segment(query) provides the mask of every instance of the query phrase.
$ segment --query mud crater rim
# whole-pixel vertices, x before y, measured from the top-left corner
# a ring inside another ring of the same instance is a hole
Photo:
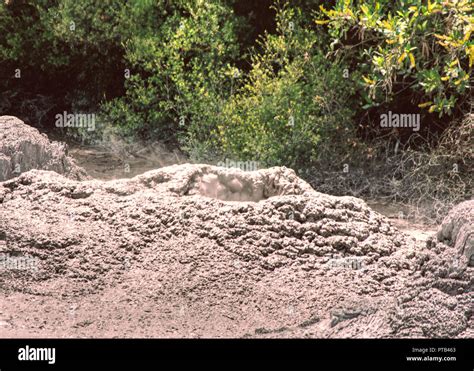
[[[262,177],[256,178],[249,175],[252,172],[232,171],[227,169],[221,172],[210,172],[197,176],[193,181],[189,190],[185,195],[198,195],[203,197],[215,199],[226,202],[249,202],[256,203],[267,200],[272,197],[281,196],[290,194],[299,195],[304,192],[285,192],[282,188]]]

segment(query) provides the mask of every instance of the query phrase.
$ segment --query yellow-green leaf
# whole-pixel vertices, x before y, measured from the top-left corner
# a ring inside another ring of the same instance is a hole
[[[470,45],[469,48],[466,49],[466,54],[468,55],[469,59],[469,67],[473,67],[472,66],[474,63],[474,45]]]
[[[401,56],[399,58],[397,62],[398,62],[398,64],[402,63],[406,57],[407,55],[406,51],[405,53],[404,51]]]
[[[465,42],[469,41],[472,31],[472,26],[471,26],[464,36],[463,41]]]
[[[428,102],[421,103],[417,106],[420,108],[424,108],[432,104],[432,102],[430,101]]]
[[[414,68],[415,66],[415,58],[413,54],[411,53],[409,53],[410,65],[411,68]]]
[[[365,84],[372,85],[376,82],[373,80],[372,80],[369,78],[365,76],[362,76],[363,80],[367,83]]]
[[[444,35],[434,34],[435,37],[439,39],[445,40],[449,40],[450,39],[449,37]]]
[[[459,61],[456,57],[456,59],[452,61],[449,65],[449,67],[453,67],[459,64]]]

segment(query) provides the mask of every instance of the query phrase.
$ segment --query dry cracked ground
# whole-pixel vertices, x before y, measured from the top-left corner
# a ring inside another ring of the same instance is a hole
[[[369,208],[363,200],[352,197],[335,197],[315,191],[290,169],[279,167],[250,172],[204,165],[183,164],[156,169],[131,178],[106,181],[89,178],[66,154],[65,149],[14,117],[4,115],[0,120],[0,230],[5,241],[0,250],[0,337],[249,337],[376,338],[427,337],[474,338],[473,299],[474,201],[466,201],[452,210],[435,235],[421,242],[397,230],[387,218]]]

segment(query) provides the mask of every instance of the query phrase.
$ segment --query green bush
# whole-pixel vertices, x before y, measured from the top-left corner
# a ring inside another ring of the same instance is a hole
[[[51,30],[51,26],[46,19],[47,9],[48,6],[54,6],[55,2],[42,0],[37,2],[27,1],[0,2],[0,41],[0,60],[2,64],[7,64],[16,68],[25,69],[33,66],[44,72],[50,67],[54,67],[63,66],[69,63],[66,46],[57,42],[55,35]],[[3,65],[2,69],[7,70]]]
[[[411,103],[432,112],[442,114],[452,114],[455,108],[460,110],[469,103],[469,80],[474,60],[474,43],[471,37],[474,22],[472,1],[466,0],[445,1],[441,0],[405,0],[401,1],[383,0],[364,0],[360,1],[338,0],[335,6],[328,10],[321,6],[321,13],[316,23],[327,26],[332,42],[333,55],[345,57],[361,75],[360,83],[361,93],[365,100],[362,104],[365,109],[398,99],[401,95],[410,97]]]
[[[69,1],[59,0],[56,7],[49,7],[42,17],[54,36],[54,44],[60,43],[67,46],[67,54],[68,62],[67,71],[75,84],[75,95],[72,101],[79,109],[83,108],[87,109],[88,105],[96,107],[101,101],[113,98],[123,92],[123,59],[124,51],[122,45],[131,35],[129,24],[132,4],[121,0],[105,0],[98,2],[94,0]],[[80,104],[82,99],[86,103]]]
[[[72,112],[96,111],[100,101],[113,98],[123,93],[122,66],[123,50],[121,42],[129,36],[127,27],[129,6],[122,0],[109,0],[99,2],[91,0],[74,1],[58,0],[11,0],[0,3],[0,70],[2,79],[0,81],[0,99],[10,103],[0,107],[9,114],[14,114],[24,118],[31,124],[42,125],[38,117],[29,117],[29,112],[22,108],[29,105],[28,111],[46,111],[44,126],[52,126],[54,122],[54,115],[65,110]],[[14,78],[14,72],[18,68],[21,72],[21,79]]]
[[[107,120],[118,124],[123,133],[148,137],[153,136],[167,141],[188,140],[198,143],[208,138],[213,120],[219,115],[223,102],[231,92],[234,69],[232,63],[239,51],[235,29],[237,22],[229,6],[217,0],[211,1],[170,1],[143,2],[143,10],[134,14],[136,18],[133,22],[135,30],[129,40],[124,43],[126,65],[132,75],[126,82],[126,95],[104,105],[104,113]]]
[[[284,165],[300,168],[319,162],[334,165],[353,155],[352,147],[362,145],[356,136],[354,116],[363,127],[370,116],[366,110],[375,107],[386,109],[391,104],[445,115],[464,109],[469,104],[469,80],[474,59],[472,4],[465,0],[447,2],[414,0],[400,1],[376,0],[323,2],[318,0],[277,1],[273,10],[264,13],[257,3],[243,6],[248,12],[246,20],[234,15],[235,0],[132,0],[77,1],[59,0],[11,0],[0,5],[0,51],[1,71],[10,75],[1,81],[0,108],[3,112],[4,97],[15,97],[7,107],[34,106],[35,99],[48,114],[63,111],[96,111],[101,106],[100,122],[109,125],[125,136],[159,139],[180,146],[195,157],[212,156],[216,162],[222,157],[257,160],[263,165]],[[255,48],[249,54],[240,43],[244,38],[246,46],[254,44],[241,35],[249,30],[252,9],[276,18],[276,32],[263,34]],[[24,79],[16,80],[10,77],[16,67],[21,68]]]
[[[323,159],[333,163],[345,156],[353,143],[354,133],[351,124],[352,109],[350,101],[353,91],[342,66],[335,65],[325,59],[318,44],[317,34],[302,22],[303,18],[300,11],[284,5],[277,9],[277,34],[266,34],[261,43],[262,52],[253,54],[252,67],[241,88],[227,102],[220,118],[216,133],[225,156],[241,160],[255,160],[266,166],[285,165],[300,169]]]

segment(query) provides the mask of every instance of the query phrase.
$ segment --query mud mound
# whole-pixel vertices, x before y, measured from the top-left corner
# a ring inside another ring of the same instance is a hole
[[[5,181],[31,169],[41,169],[54,171],[76,180],[82,180],[87,178],[85,171],[77,166],[72,159],[67,156],[67,150],[65,144],[57,142],[50,142],[46,136],[40,134],[36,129],[29,126],[17,118],[12,116],[0,116],[0,181]]]
[[[351,197],[335,197],[316,192],[291,170],[279,167],[252,172],[201,165],[177,165],[148,172],[133,178],[105,182],[96,180],[77,182],[53,172],[33,170],[0,184],[1,222],[8,241],[2,252],[9,269],[0,270],[0,286],[6,299],[0,303],[0,313],[12,313],[3,332],[7,336],[26,336],[21,330],[28,329],[28,336],[283,337],[472,337],[472,307],[470,296],[473,280],[473,269],[459,261],[460,253],[454,246],[430,240],[427,246],[420,246],[392,226],[386,218],[370,209],[362,200]],[[19,267],[20,260],[27,268]]]
[[[470,266],[474,266],[474,200],[472,200],[463,202],[452,209],[443,221],[437,235],[439,241],[445,242],[451,246],[455,247],[459,254]]]

